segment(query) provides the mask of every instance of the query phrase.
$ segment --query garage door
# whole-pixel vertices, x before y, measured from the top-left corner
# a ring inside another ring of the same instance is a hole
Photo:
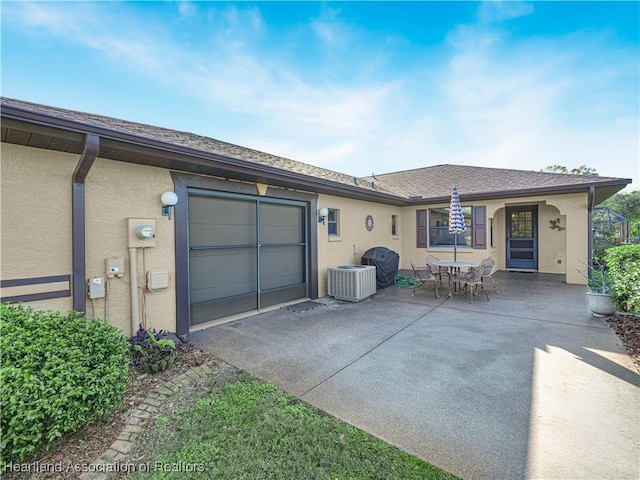
[[[189,268],[191,317],[190,324],[194,325],[233,315],[252,311],[308,296],[307,285],[307,237],[305,225],[306,203],[247,196],[209,193],[205,195],[191,192],[189,196]]]

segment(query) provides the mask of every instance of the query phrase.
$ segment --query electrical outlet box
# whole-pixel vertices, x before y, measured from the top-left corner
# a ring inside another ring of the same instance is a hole
[[[107,278],[112,278],[117,277],[119,278],[124,276],[125,272],[125,257],[108,257],[105,261],[105,271]]]
[[[127,218],[128,226],[128,248],[137,248],[156,247],[156,242],[155,236],[156,228],[156,221],[152,218]]]
[[[89,279],[88,284],[88,294],[90,299],[103,298],[105,297],[105,283],[104,278],[100,277],[94,277]]]
[[[147,288],[151,291],[159,290],[168,288],[169,284],[169,273],[167,270],[159,269],[149,270],[147,273]]]

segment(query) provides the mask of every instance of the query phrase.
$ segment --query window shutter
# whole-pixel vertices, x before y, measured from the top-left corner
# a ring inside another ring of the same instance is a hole
[[[486,206],[477,206],[473,205],[473,248],[483,249],[487,249],[487,235],[486,212]]]
[[[417,233],[417,248],[427,248],[427,210],[416,210],[417,218],[416,216]]]

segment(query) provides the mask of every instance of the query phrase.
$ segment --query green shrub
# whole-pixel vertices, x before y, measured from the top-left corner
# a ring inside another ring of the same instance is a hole
[[[607,249],[605,257],[610,276],[613,282],[614,293],[613,298],[617,308],[622,310],[634,312],[640,312],[640,244],[626,245]]]
[[[73,312],[66,316],[50,311],[39,311],[20,305],[0,305],[0,350],[2,354],[0,372],[1,397],[0,426],[0,462],[20,462],[42,448],[47,448],[61,436],[106,414],[121,405],[128,373],[128,344],[120,335],[116,328],[97,319],[87,320],[83,313]]]

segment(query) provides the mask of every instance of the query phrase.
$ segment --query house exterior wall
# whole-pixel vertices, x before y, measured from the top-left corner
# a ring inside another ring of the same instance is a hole
[[[63,275],[72,274],[71,199],[71,179],[78,156],[2,143],[0,154],[0,215],[2,222],[0,233],[1,274],[3,280]],[[52,309],[66,314],[72,307],[71,296],[29,302],[29,306],[38,309]],[[17,294],[38,293],[50,289],[47,285],[3,289],[3,296]]]
[[[175,331],[175,266],[174,221],[162,216],[160,197],[164,191],[173,191],[173,183],[169,170],[114,161],[97,158],[86,179],[86,273],[88,278],[105,275],[105,262],[108,257],[124,257],[126,272],[122,278],[115,278],[108,281],[108,321],[127,334],[131,333],[131,300],[127,218],[142,218],[155,219],[156,233],[156,246],[137,250],[137,278],[139,290],[139,305],[146,314],[146,327]],[[145,282],[145,270],[162,269],[169,271],[169,288],[153,293],[142,293]],[[96,302],[95,316],[104,318],[104,298]],[[87,307],[90,312],[92,302],[88,300]]]
[[[496,260],[495,270],[506,269],[506,207],[522,205],[538,205],[538,271],[543,273],[566,274],[566,283],[584,284],[585,280],[580,273],[588,256],[588,234],[587,193],[544,196],[462,202],[462,206],[486,206],[487,248],[479,248],[457,247],[458,260],[478,262],[490,255]],[[402,247],[401,268],[410,268],[409,262],[424,263],[428,255],[433,255],[445,260],[453,260],[453,247],[440,247],[420,248],[416,246],[416,211],[442,207],[448,207],[448,203],[407,207],[403,207],[402,216]],[[560,218],[560,224],[565,230],[551,229],[549,221]]]
[[[1,205],[2,227],[1,234],[2,280],[72,274],[72,176],[79,157],[75,155],[2,143],[1,178]],[[140,288],[139,305],[143,305],[142,288],[144,284],[143,261],[148,269],[167,269],[171,280],[175,277],[173,222],[161,216],[160,194],[174,188],[169,171],[97,158],[89,173],[85,183],[86,225],[86,280],[93,277],[105,277],[105,259],[112,256],[124,257],[126,272],[124,277],[109,280],[107,285],[108,321],[128,335],[131,331],[131,302],[126,219],[130,217],[151,218],[156,220],[156,246],[138,252],[138,284]],[[156,294],[146,294],[147,327],[175,330],[175,289],[171,281],[169,288]],[[66,314],[73,307],[72,296],[28,302],[35,309],[53,309]],[[105,299],[87,300],[87,315],[105,318]],[[22,287],[19,293],[27,293],[37,287]]]
[[[543,273],[566,274],[566,283],[579,284],[586,284],[585,280],[578,270],[583,270],[588,256],[588,197],[586,193],[576,193],[559,195],[527,197],[514,199],[487,201],[487,216],[492,219],[496,264],[496,269],[505,269],[506,261],[506,207],[522,205],[538,205],[538,271]],[[566,228],[563,230],[551,229],[549,221],[560,219],[559,225]]]
[[[104,319],[106,306],[109,322],[127,334],[131,334],[131,308],[127,217],[156,219],[156,246],[137,250],[137,273],[140,306],[146,311],[147,327],[176,330],[175,249],[175,219],[171,221],[161,215],[160,194],[175,187],[169,170],[114,161],[98,158],[88,173],[85,192],[86,210],[86,278],[105,277],[105,260],[109,257],[124,257],[126,275],[108,281],[107,299],[87,300],[87,313]],[[2,143],[0,167],[2,228],[0,233],[3,280],[45,276],[72,274],[72,215],[71,192],[72,174],[80,156]],[[416,210],[447,206],[447,204],[401,207],[321,194],[317,196],[317,210],[324,207],[339,210],[339,236],[329,238],[327,225],[317,225],[318,296],[325,296],[327,291],[326,276],[327,268],[343,264],[360,263],[362,255],[371,247],[384,246],[400,254],[400,268],[409,269],[411,261],[422,264],[430,253],[447,260],[453,257],[452,248],[416,248]],[[588,197],[586,193],[480,201],[462,205],[485,205],[487,225],[487,249],[458,248],[458,259],[477,262],[491,254],[496,260],[496,269],[505,269],[506,206],[538,205],[539,272],[566,274],[567,283],[585,284],[579,271],[584,267],[588,249]],[[166,269],[170,278],[170,287],[155,294],[143,293],[144,270]],[[28,302],[33,308],[52,309],[67,313],[72,307],[72,297],[58,298]],[[391,215],[398,216],[397,235],[391,235]],[[565,230],[549,229],[549,222],[558,218]],[[369,232],[364,223],[369,214],[374,218],[374,228]],[[312,221],[317,221],[317,212],[311,211]]]
[[[550,228],[550,221],[559,219],[562,227],[566,227],[566,215],[560,214],[558,208],[552,205],[541,203],[538,206],[539,241],[539,272],[561,274],[565,273],[565,268],[567,260],[566,237],[566,230],[558,230]]]
[[[369,249],[373,247],[383,246],[398,253],[402,263],[402,207],[398,207],[363,201],[344,198],[336,196],[318,195],[318,210],[324,207],[339,210],[339,236],[329,238],[327,225],[318,224],[318,293],[320,297],[326,296],[327,288],[327,268],[345,264],[360,264],[362,255]],[[399,235],[391,236],[391,215],[397,215],[399,220],[398,231]],[[365,221],[368,214],[374,218],[374,227],[371,231],[367,231]]]

